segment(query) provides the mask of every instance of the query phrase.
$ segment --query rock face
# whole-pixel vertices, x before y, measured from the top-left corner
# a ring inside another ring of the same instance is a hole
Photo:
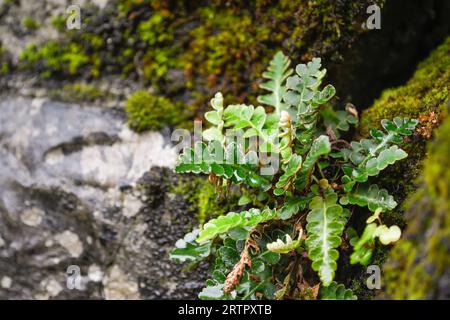
[[[450,92],[449,88],[450,72],[450,37],[449,36],[427,59],[420,63],[410,80],[400,87],[385,90],[372,106],[363,112],[361,118],[360,135],[367,136],[370,128],[377,126],[383,118],[389,119],[399,116],[419,119],[419,124],[415,133],[404,148],[409,154],[408,158],[387,169],[378,179],[400,203],[394,211],[384,214],[383,220],[403,225],[403,234],[399,242],[393,246],[391,251],[378,250],[375,260],[383,266],[382,290],[377,294],[377,298],[400,299],[449,299],[450,234],[449,229],[450,220],[449,209],[450,199],[448,184],[450,177],[448,172],[450,149],[450,123],[448,117],[450,109]]]
[[[0,298],[39,299],[81,298],[134,299],[159,298],[194,298],[203,282],[201,273],[181,272],[180,267],[168,260],[168,252],[176,240],[184,235],[192,225],[192,216],[188,214],[186,203],[168,192],[168,184],[174,179],[169,168],[174,164],[175,152],[161,133],[135,134],[124,126],[122,114],[115,110],[58,103],[42,99],[11,98],[5,97],[0,104]]]

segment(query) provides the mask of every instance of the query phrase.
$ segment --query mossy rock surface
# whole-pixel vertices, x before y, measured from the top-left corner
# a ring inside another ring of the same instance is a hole
[[[448,110],[447,105],[450,94],[450,36],[422,63],[418,67],[412,78],[403,86],[396,88],[386,89],[373,105],[362,113],[360,128],[361,135],[367,135],[370,129],[374,127],[380,127],[380,121],[383,119],[391,119],[397,116],[413,118],[418,118],[422,115],[428,114],[432,112],[446,114]]]
[[[395,211],[383,213],[383,220],[387,225],[397,224],[406,231],[398,244],[394,245],[392,251],[388,248],[376,248],[372,264],[384,265],[382,276],[383,291],[379,292],[367,289],[365,285],[366,274],[356,278],[351,285],[359,295],[368,298],[378,295],[398,299],[442,298],[450,293],[439,286],[450,279],[445,270],[449,265],[449,257],[448,242],[450,241],[448,227],[449,220],[448,209],[449,200],[448,185],[450,178],[448,171],[450,157],[450,123],[447,118],[450,95],[450,38],[447,38],[427,59],[420,63],[412,77],[405,85],[385,90],[372,106],[362,113],[359,131],[359,135],[363,137],[367,136],[370,128],[379,128],[381,119],[392,119],[397,116],[419,119],[420,123],[414,135],[407,140],[404,148],[408,154],[407,158],[386,169],[377,179],[377,183],[388,189],[399,204]]]
[[[424,163],[423,173],[420,180],[422,185],[408,200],[406,204],[406,213],[407,227],[401,240],[393,249],[388,260],[383,269],[383,277],[385,285],[385,296],[396,299],[450,299],[450,290],[448,285],[450,281],[450,173],[448,169],[450,165],[450,119],[447,118],[444,123],[437,131],[435,140],[429,144],[428,156]]]

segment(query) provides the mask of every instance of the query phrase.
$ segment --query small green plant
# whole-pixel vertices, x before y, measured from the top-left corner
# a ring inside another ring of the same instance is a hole
[[[33,44],[28,45],[20,54],[20,66],[24,69],[30,69],[39,71],[41,76],[45,78],[49,77],[54,74],[74,76],[79,73],[81,68],[86,67],[90,60],[89,56],[84,53],[81,45],[73,43],[63,45],[55,41],[50,41],[39,47]]]
[[[397,204],[388,192],[369,181],[388,166],[406,157],[407,153],[398,147],[405,137],[413,134],[417,120],[398,118],[382,121],[383,130],[372,129],[370,138],[349,142],[340,138],[340,132],[349,130],[350,125],[357,123],[357,112],[352,108],[335,112],[329,103],[335,94],[333,85],[321,86],[327,70],[321,68],[321,60],[316,58],[306,64],[300,64],[293,70],[287,57],[278,51],[263,76],[266,81],[259,86],[267,92],[257,100],[269,108],[242,104],[225,106],[222,95],[218,93],[211,101],[213,110],[206,113],[205,118],[212,125],[202,133],[203,141],[197,141],[192,148],[186,148],[179,157],[174,171],[207,174],[218,188],[229,188],[231,184],[241,185],[243,201],[239,202],[248,206],[251,198],[258,194],[260,206],[221,216],[211,220],[176,243],[170,258],[181,261],[195,262],[213,255],[214,269],[199,297],[205,299],[355,299],[353,292],[334,281],[340,255],[348,256],[347,250],[352,246],[354,251],[350,254],[350,263],[365,265],[369,263],[376,245],[388,245],[399,239],[402,231],[396,226],[387,227],[382,221],[382,213],[394,209]],[[366,207],[372,213],[360,238],[350,224],[355,206]],[[273,171],[264,170],[268,154],[275,155],[281,165],[277,171],[276,161],[272,163]],[[235,139],[238,134],[244,139]]]
[[[181,117],[178,108],[168,99],[160,96],[156,96],[144,90],[140,90],[135,92],[128,97],[125,107],[128,119],[128,122],[131,128],[139,132],[147,130],[157,130],[167,125],[172,125],[177,124]]]
[[[39,28],[40,27],[39,23],[35,21],[32,17],[26,16],[28,17],[23,18],[22,22],[22,26],[28,30],[35,30]]]

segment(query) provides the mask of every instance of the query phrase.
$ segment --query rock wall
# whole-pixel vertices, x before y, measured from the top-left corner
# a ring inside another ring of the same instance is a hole
[[[143,299],[152,298],[194,298],[202,285],[202,269],[191,272],[181,272],[181,267],[168,261],[168,252],[176,241],[192,228],[195,219],[183,197],[170,192],[169,186],[177,183],[170,170],[175,160],[175,152],[162,134],[156,132],[139,135],[132,132],[125,126],[122,112],[110,109],[52,102],[48,100],[4,97],[0,103],[0,298],[8,299],[117,298]],[[81,272],[80,289],[69,290],[67,283],[71,278],[66,272],[70,265],[78,266]]]
[[[406,146],[409,157],[384,172],[378,180],[401,202],[395,211],[387,214],[384,219],[404,226],[403,238],[393,247],[392,251],[378,250],[375,260],[379,264],[383,264],[383,290],[376,295],[381,298],[406,299],[450,299],[448,270],[450,266],[449,200],[448,185],[449,181],[448,164],[450,158],[449,125],[448,113],[450,109],[450,38],[448,38],[418,66],[412,77],[401,87],[386,89],[373,105],[362,113],[360,134],[365,136],[370,128],[378,126],[381,119],[398,116],[418,118],[420,122],[416,132]]]

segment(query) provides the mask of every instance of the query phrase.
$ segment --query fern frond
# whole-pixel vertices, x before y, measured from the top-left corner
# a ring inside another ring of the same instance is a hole
[[[211,100],[211,105],[214,110],[206,112],[205,115],[206,120],[214,125],[210,128],[205,130],[202,134],[203,138],[207,141],[218,141],[224,144],[223,125],[224,127],[223,114],[224,110],[223,103],[223,96],[219,91]]]
[[[397,205],[396,201],[394,200],[393,196],[389,195],[387,190],[381,189],[375,184],[370,185],[368,184],[363,184],[358,186],[358,188],[340,198],[340,203],[343,205],[351,204],[355,204],[362,207],[367,206],[373,213],[380,207],[382,211],[388,211],[394,209]]]
[[[334,281],[327,287],[321,287],[319,291],[320,296],[322,300],[357,300],[357,296],[352,293],[354,292],[350,289],[346,289],[344,285],[342,284],[338,284]]]
[[[274,107],[277,115],[281,115],[280,114],[282,110],[287,110],[288,106],[283,102],[283,96],[285,93],[286,89],[284,85],[286,79],[291,75],[293,71],[290,67],[290,59],[286,56],[280,51],[275,54],[273,59],[271,60],[266,72],[262,73],[262,77],[269,80],[261,84],[260,83],[260,88],[268,91],[271,93],[264,95],[258,96],[257,101],[264,104],[269,105]]]
[[[173,259],[182,262],[188,261],[193,262],[198,261],[210,255],[211,249],[211,242],[206,242],[202,244],[197,243],[195,240],[198,235],[200,230],[196,229],[191,232],[186,234],[183,239],[179,239],[175,244],[175,248],[170,252],[170,259]]]
[[[308,233],[306,243],[308,250],[309,258],[313,261],[312,266],[313,270],[317,271],[324,286],[330,285],[334,277],[337,266],[337,261],[339,254],[336,249],[341,243],[341,237],[346,221],[346,213],[343,209],[337,202],[337,195],[333,193],[327,195],[323,198],[319,196],[313,198],[310,204],[310,211],[306,218],[307,222],[306,229]]]
[[[319,88],[326,73],[326,69],[321,69],[321,59],[315,58],[307,64],[299,64],[296,68],[296,75],[289,77],[286,82],[287,90],[284,96],[284,100],[288,105],[294,109],[297,114],[296,125],[296,134],[297,138],[301,144],[308,146],[312,140],[315,132],[318,117],[319,107],[329,101],[335,94],[335,88],[330,85],[326,86],[321,92]]]
[[[299,188],[303,188],[308,185],[314,168],[315,163],[318,161],[321,156],[326,155],[331,152],[331,145],[328,136],[322,135],[315,139],[312,144],[310,150],[306,156],[299,174],[298,175],[298,181],[296,184]]]
[[[213,174],[217,176],[231,181],[236,184],[244,183],[252,187],[257,187],[263,190],[267,190],[271,188],[271,183],[269,177],[259,175],[257,172],[259,168],[253,159],[249,155],[245,156],[240,147],[235,143],[231,143],[224,149],[222,145],[216,141],[207,145],[202,142],[197,142],[194,148],[185,148],[178,158],[175,168],[175,172],[180,173],[196,173]]]
[[[212,239],[220,234],[226,233],[229,230],[236,227],[251,227],[255,226],[260,223],[276,218],[276,210],[266,209],[262,210],[256,209],[250,209],[250,210],[241,212],[239,213],[231,212],[224,216],[221,216],[215,219],[210,220],[209,222],[204,225],[198,236],[196,240],[199,244]]]

